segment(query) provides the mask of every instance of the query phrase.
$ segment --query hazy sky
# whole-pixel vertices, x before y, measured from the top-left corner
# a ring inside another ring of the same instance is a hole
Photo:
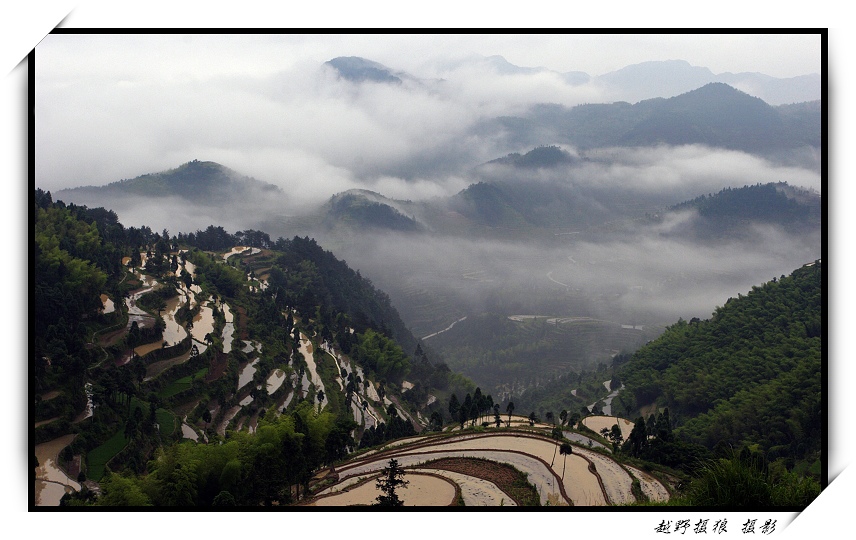
[[[821,72],[820,38],[816,35],[736,35],[428,34],[424,35],[210,34],[51,34],[36,47],[36,185],[45,189],[97,185],[172,168],[193,159],[216,161],[242,173],[288,188],[312,202],[351,187],[370,187],[398,197],[403,180],[417,197],[445,194],[467,184],[443,171],[498,157],[493,148],[462,145],[460,138],[476,120],[516,111],[536,101],[572,105],[605,99],[594,86],[567,86],[556,73],[503,76],[474,60],[498,54],[521,67],[544,67],[555,72],[584,71],[594,77],[642,61],[682,59],[717,73],[751,71],[782,78]],[[444,79],[442,91],[374,86],[364,90],[338,82],[321,64],[338,56],[362,56],[422,79]]]

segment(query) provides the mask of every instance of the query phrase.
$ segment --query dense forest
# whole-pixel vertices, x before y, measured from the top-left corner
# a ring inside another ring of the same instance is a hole
[[[709,448],[724,447],[762,452],[771,461],[781,460],[790,468],[812,466],[817,474],[823,445],[825,405],[822,376],[824,330],[823,323],[823,262],[817,261],[796,270],[789,276],[782,276],[729,300],[706,320],[681,321],[669,327],[661,337],[637,351],[618,373],[629,390],[620,397],[631,402],[625,406],[638,409],[654,404],[670,409],[677,438]]]

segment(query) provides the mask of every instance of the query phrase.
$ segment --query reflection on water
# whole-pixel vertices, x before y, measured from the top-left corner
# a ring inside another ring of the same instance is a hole
[[[35,505],[40,506],[58,506],[61,498],[67,491],[79,491],[81,488],[79,483],[69,478],[58,466],[56,462],[60,451],[71,443],[76,435],[69,434],[35,446],[35,454],[39,464],[35,474],[36,482]]]
[[[239,390],[251,381],[256,371],[255,365],[258,363],[259,359],[258,358],[245,365],[241,370],[239,374],[238,389]]]
[[[108,314],[115,311],[115,307],[113,301],[105,293],[100,296],[103,306],[102,311],[100,311],[104,314]]]
[[[213,332],[214,326],[213,308],[207,304],[201,306],[198,314],[194,317],[193,322],[192,335],[193,339],[201,343],[206,341],[205,336],[208,334]],[[199,347],[201,353],[203,352],[202,347]]]
[[[235,329],[234,324],[234,317],[229,305],[224,303],[223,308],[225,320],[222,337],[223,345],[223,352],[227,354],[232,350],[231,343],[234,337],[234,333]]]
[[[190,439],[194,441],[198,441],[198,435],[194,429],[186,423],[181,424],[183,438]]]
[[[280,369],[276,369],[269,377],[267,380],[267,391],[269,395],[277,391],[282,385],[285,380],[285,375],[284,371]]]
[[[217,433],[222,436],[224,436],[227,427],[229,423],[238,413],[238,412],[243,408],[239,405],[233,407],[226,412],[224,416],[223,420],[217,429]]]
[[[301,333],[301,342],[299,350],[302,354],[307,365],[307,373],[311,378],[312,383],[316,386],[316,391],[324,391],[325,395],[327,393],[322,382],[320,377],[317,372],[316,364],[314,360],[312,344],[305,334]],[[305,374],[302,388],[305,392],[308,388],[306,379],[306,375]]]
[[[176,345],[187,337],[187,331],[176,319],[177,312],[185,304],[187,299],[183,291],[179,295],[166,302],[166,308],[163,317],[165,323],[165,327],[163,333],[163,339],[169,346]]]

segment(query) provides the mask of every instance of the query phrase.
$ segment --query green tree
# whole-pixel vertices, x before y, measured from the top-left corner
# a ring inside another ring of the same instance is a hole
[[[376,482],[376,487],[383,493],[376,498],[375,506],[403,506],[403,502],[398,496],[396,490],[400,487],[404,488],[410,483],[403,479],[404,471],[399,465],[395,458],[389,460],[388,466],[383,471],[381,475]]]
[[[509,401],[506,408],[506,412],[508,413],[509,417],[508,423],[508,427],[510,427],[511,418],[515,407],[513,401]]]
[[[456,395],[456,394],[452,393],[449,400],[448,410],[453,420],[457,418],[458,412],[460,408],[460,404]]]
[[[566,459],[567,455],[573,454],[572,446],[567,442],[563,442],[559,449],[559,453],[563,456],[563,464],[562,481],[563,481],[565,470],[566,463]]]

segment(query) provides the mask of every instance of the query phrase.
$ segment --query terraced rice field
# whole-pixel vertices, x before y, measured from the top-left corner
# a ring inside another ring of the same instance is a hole
[[[629,420],[613,416],[589,416],[583,419],[583,425],[596,432],[599,433],[603,428],[610,429],[617,423],[620,427],[623,438],[627,440],[634,426]]]
[[[598,506],[628,504],[636,501],[631,489],[634,476],[640,480],[643,492],[652,500],[668,500],[668,491],[656,478],[635,468],[632,473],[608,455],[575,444],[571,455],[564,456],[558,453],[555,441],[527,430],[506,432],[463,432],[458,434],[419,436],[393,442],[379,450],[366,453],[336,469],[335,482],[318,492],[318,504],[333,505],[372,504],[378,493],[372,480],[388,465],[390,458],[395,458],[408,476],[429,470],[455,485],[464,504],[470,506],[513,505],[515,501],[505,489],[492,481],[493,476],[472,474],[469,467],[442,467],[429,464],[450,461],[472,464],[478,458],[512,466],[527,475],[527,480],[535,489],[541,504],[571,504],[575,506]],[[442,505],[448,503],[445,495],[438,495],[427,504]]]
[[[449,506],[453,504],[456,496],[456,484],[450,480],[432,471],[409,471],[405,479],[410,483],[405,487],[397,490],[397,494],[406,506]],[[380,493],[375,484],[374,477],[370,477],[355,487],[323,496],[311,502],[309,506],[338,506],[371,505]]]

